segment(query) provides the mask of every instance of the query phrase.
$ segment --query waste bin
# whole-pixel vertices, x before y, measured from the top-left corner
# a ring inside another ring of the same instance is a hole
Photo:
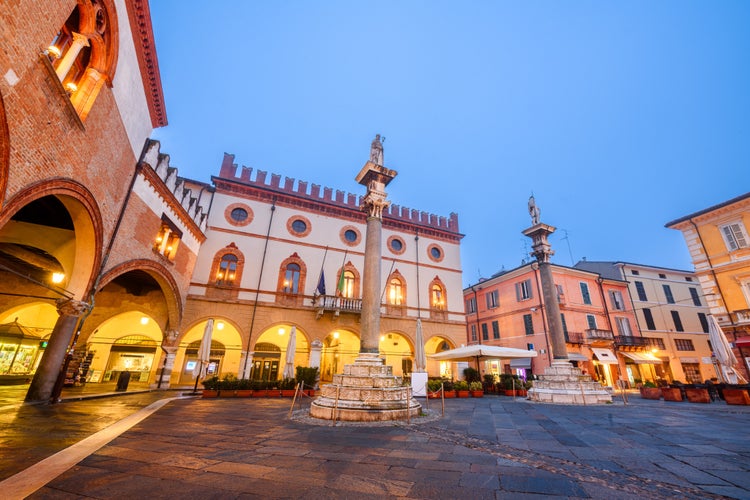
[[[131,374],[129,371],[122,371],[119,375],[117,382],[116,388],[115,390],[119,392],[125,392],[127,389],[130,380]]]

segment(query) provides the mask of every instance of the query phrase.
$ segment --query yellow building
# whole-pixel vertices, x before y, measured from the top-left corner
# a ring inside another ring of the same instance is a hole
[[[735,354],[741,361],[739,371],[747,380],[750,369],[750,239],[747,228],[750,227],[750,192],[735,198],[667,223],[665,227],[682,231],[687,244],[702,288],[712,314],[716,317],[729,342],[733,345]]]

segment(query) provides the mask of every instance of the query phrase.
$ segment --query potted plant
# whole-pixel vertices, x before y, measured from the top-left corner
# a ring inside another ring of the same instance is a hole
[[[456,393],[453,381],[449,380],[443,380],[443,397],[446,398],[454,398],[456,397]]]
[[[750,396],[747,389],[737,386],[727,386],[721,389],[720,389],[725,402],[729,405],[750,405]]]
[[[255,398],[266,397],[268,384],[266,381],[258,380],[253,380],[251,384],[252,392],[251,397]]]
[[[284,378],[279,383],[279,388],[281,392],[281,397],[293,397],[295,393],[295,388],[297,383],[294,378]]]
[[[496,392],[495,389],[495,376],[492,374],[485,374],[483,377],[484,381],[483,386],[483,390],[486,392]]]
[[[202,398],[213,398],[218,397],[218,388],[219,380],[218,376],[214,376],[207,379],[202,380],[202,385],[204,386],[204,390],[202,392]]]
[[[505,393],[506,396],[514,396],[521,395],[517,392],[523,388],[522,384],[515,375],[506,375],[503,380]]]
[[[656,386],[656,384],[650,381],[646,381],[639,389],[641,397],[645,399],[658,400],[661,398],[662,394],[661,389]]]
[[[686,398],[689,402],[698,403],[710,403],[710,395],[707,387],[697,386],[693,386],[689,387],[685,387],[685,392]]]
[[[428,392],[427,397],[430,399],[438,399],[441,397],[442,379],[429,379],[427,383]]]
[[[663,387],[661,389],[662,394],[664,401],[673,401],[678,402],[683,400],[682,396],[682,392],[678,385],[682,385],[682,383],[678,381],[673,382],[674,385]]]
[[[237,384],[236,397],[246,398],[252,396],[252,387],[250,379],[238,379]]]
[[[483,387],[481,382],[477,381],[474,381],[469,384],[469,389],[472,397],[483,397],[484,393]]]
[[[296,369],[296,382],[303,382],[302,388],[307,392],[309,396],[315,396],[315,389],[319,374],[319,370],[318,367],[306,367],[298,366]]]
[[[470,382],[481,381],[480,372],[474,368],[468,367],[463,370],[464,376],[467,383],[472,384]]]
[[[470,394],[469,389],[469,385],[466,381],[460,380],[455,382],[454,387],[457,397],[462,398],[468,398]]]

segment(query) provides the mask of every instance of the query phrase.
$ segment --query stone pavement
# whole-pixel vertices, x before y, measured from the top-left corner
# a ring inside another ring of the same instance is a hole
[[[590,407],[543,405],[501,396],[487,396],[481,399],[446,399],[446,416],[428,422],[388,424],[378,426],[311,424],[306,417],[288,420],[289,399],[174,399],[57,477],[53,477],[28,498],[387,498],[746,498],[750,499],[750,407],[728,406],[722,402],[705,405],[644,400],[634,396],[629,403]],[[26,406],[1,411],[0,449],[5,456],[11,442],[16,460],[0,460],[3,498],[16,498],[6,485],[15,473],[50,453],[23,454],[21,443],[33,448],[69,436],[71,442],[106,426],[117,416],[140,409],[159,398],[177,396],[172,390],[50,405]],[[440,407],[430,400],[431,413]]]

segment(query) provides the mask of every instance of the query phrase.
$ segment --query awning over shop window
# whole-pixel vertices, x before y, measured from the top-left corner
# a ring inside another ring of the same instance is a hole
[[[637,364],[661,364],[662,360],[650,353],[630,352],[622,352],[623,355],[631,359]]]
[[[515,359],[511,359],[510,362],[510,367],[513,368],[531,368],[531,358],[517,358]]]
[[[614,354],[610,349],[600,348],[591,348],[594,354],[601,363],[606,364],[617,364],[618,360]]]
[[[579,353],[568,353],[568,359],[574,361],[589,361],[588,357],[585,356]]]

